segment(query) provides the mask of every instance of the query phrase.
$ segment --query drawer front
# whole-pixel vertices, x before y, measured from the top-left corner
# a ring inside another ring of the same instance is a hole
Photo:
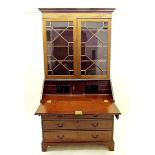
[[[69,114],[45,114],[47,115],[42,115],[42,119],[44,120],[59,119],[73,119],[71,118],[76,119],[83,119],[88,118],[93,119],[97,118],[108,119],[113,119],[113,115],[110,115],[106,114],[108,115],[104,114],[103,115],[101,114],[88,114],[77,116]]]
[[[77,128],[80,129],[95,130],[99,130],[103,129],[103,130],[107,129],[108,130],[109,129],[110,131],[113,127],[113,120],[89,120],[83,121],[85,120],[81,121],[78,121],[77,124]]]
[[[68,120],[62,121],[44,120],[43,123],[43,129],[47,130],[50,129],[84,129],[91,130],[106,129],[110,129],[110,131],[113,127],[113,120],[83,120],[77,119],[79,120]]]
[[[46,121],[43,121],[43,129],[47,130],[48,129],[76,129],[76,125],[77,125],[76,121],[68,121],[70,120],[64,121],[56,121],[50,120],[52,121],[48,120],[44,120]]]
[[[102,141],[111,141],[112,139],[112,131],[48,131],[44,132],[43,133],[44,141],[47,142],[88,142],[99,141],[97,142]]]

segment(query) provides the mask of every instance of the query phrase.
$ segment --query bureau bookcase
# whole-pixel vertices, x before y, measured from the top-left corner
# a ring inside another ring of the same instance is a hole
[[[40,104],[35,114],[41,116],[42,128],[42,151],[46,151],[48,146],[81,144],[98,144],[108,146],[109,150],[114,150],[114,142],[113,138],[114,126],[114,115],[118,120],[120,113],[115,103],[110,76],[110,58],[111,36],[111,24],[113,8],[56,8],[41,8],[39,9],[42,13],[43,37],[44,63],[45,79],[44,79],[41,99]]]

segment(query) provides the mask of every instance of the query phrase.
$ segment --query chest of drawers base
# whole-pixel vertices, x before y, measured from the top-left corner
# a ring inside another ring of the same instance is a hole
[[[81,145],[87,144],[85,145],[92,144],[98,144],[108,146],[109,150],[113,151],[114,150],[113,131],[113,115],[95,116],[95,119],[93,115],[85,116],[81,116],[69,117],[64,115],[60,120],[60,118],[56,118],[56,116],[51,116],[47,115],[49,116],[43,116],[41,117],[42,121],[42,135],[43,139],[42,144],[42,150],[43,152],[47,151],[47,147],[49,146],[66,145],[72,145],[77,144]]]

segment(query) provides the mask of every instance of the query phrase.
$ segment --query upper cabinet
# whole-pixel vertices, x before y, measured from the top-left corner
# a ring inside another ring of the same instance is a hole
[[[60,9],[40,9],[43,14],[43,34],[44,56],[45,78],[48,79],[88,79],[86,78],[93,79],[110,79],[110,58],[111,36],[111,14],[114,9],[88,9],[68,9],[64,10]]]

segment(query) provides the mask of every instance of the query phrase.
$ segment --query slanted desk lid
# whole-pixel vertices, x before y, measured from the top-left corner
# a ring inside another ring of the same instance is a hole
[[[75,114],[75,111],[82,111],[82,113],[83,115],[88,114],[112,114],[116,116],[117,119],[120,114],[121,114],[116,105],[110,101],[104,103],[105,99],[104,95],[83,95],[85,96],[79,95],[53,95],[50,97],[50,101],[49,103],[49,99],[44,101],[44,103],[41,103],[38,109],[35,114],[39,115],[46,114]]]

